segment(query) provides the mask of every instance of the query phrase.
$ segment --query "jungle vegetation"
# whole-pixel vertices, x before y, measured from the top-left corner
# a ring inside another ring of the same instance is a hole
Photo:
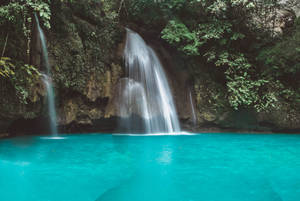
[[[112,22],[122,24],[133,23],[153,31],[171,47],[177,50],[184,60],[191,61],[185,68],[192,72],[194,79],[201,75],[200,70],[202,68],[214,75],[212,80],[224,87],[221,91],[221,95],[232,108],[237,109],[246,107],[260,111],[271,110],[278,107],[278,100],[284,101],[299,109],[300,97],[300,19],[292,15],[287,19],[281,32],[275,29],[283,22],[278,21],[279,10],[287,10],[291,12],[289,8],[299,6],[296,0],[283,1],[277,0],[114,0],[90,0],[88,1],[100,2]],[[0,68],[0,79],[13,84],[21,101],[26,99],[26,86],[39,76],[38,69],[30,64],[30,48],[34,19],[33,14],[37,13],[45,30],[51,30],[51,25],[57,23],[51,19],[51,15],[57,4],[77,4],[76,0],[5,0],[0,2],[0,49],[1,53]],[[14,37],[23,37],[24,46],[13,45]],[[26,46],[26,49],[15,48]]]

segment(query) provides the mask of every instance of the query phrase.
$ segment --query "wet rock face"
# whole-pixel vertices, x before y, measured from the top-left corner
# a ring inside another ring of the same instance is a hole
[[[50,31],[45,30],[48,43],[49,56],[55,88],[59,126],[65,131],[71,132],[80,131],[84,132],[101,130],[101,126],[108,131],[116,128],[118,112],[119,97],[117,91],[119,90],[118,83],[124,74],[124,69],[122,64],[125,30],[121,27],[112,10],[118,10],[118,1],[111,1],[75,0],[71,5],[57,1],[51,6],[55,7],[52,17],[52,27]],[[188,72],[186,66],[191,64],[180,57],[176,51],[168,48],[159,38],[159,31],[146,29],[141,27],[138,31],[155,50],[163,64],[174,98],[179,117],[186,126],[187,130],[197,129],[205,127],[249,129],[259,129],[266,126],[277,130],[284,129],[300,129],[300,112],[282,103],[281,109],[272,111],[259,113],[235,111],[229,106],[226,100],[226,96],[220,96],[226,89],[213,81],[206,73]],[[32,126],[39,124],[38,122],[49,122],[43,119],[47,117],[46,98],[46,92],[42,82],[38,80],[33,84],[29,91],[28,104],[21,104],[16,96],[14,86],[6,86],[0,82],[0,133],[6,133],[10,129],[20,127],[15,132],[22,132],[30,120]],[[284,10],[278,14],[275,28],[280,34],[291,25],[295,16],[293,12]],[[43,69],[42,54],[40,50],[40,45],[35,34],[33,38],[31,63]],[[197,126],[191,124],[192,115],[189,97],[190,90],[194,101],[197,119]],[[201,70],[202,61],[198,61],[194,64]],[[25,49],[25,43],[17,44]],[[34,132],[39,133],[39,129]]]
[[[277,9],[271,13],[270,13],[265,16],[253,16],[253,20],[252,18],[253,23],[260,27],[262,27],[268,31],[272,32],[274,36],[282,35],[283,34],[289,30],[289,28],[293,27],[296,16],[297,17],[295,12],[292,8],[288,10],[286,9]]]
[[[300,7],[296,8],[295,7],[296,16],[299,17],[300,17]]]
[[[293,10],[295,13],[298,18],[300,15],[300,3],[298,2],[296,1],[298,0],[291,0],[293,1],[289,0],[281,0],[280,3],[286,3],[284,4],[289,3],[287,4],[289,7],[289,9]]]
[[[78,0],[71,4],[59,1],[54,1],[51,5],[53,12],[51,18],[51,30],[44,30],[47,40],[47,44],[49,53],[49,57],[56,97],[56,106],[58,111],[58,124],[64,126],[71,124],[90,125],[96,120],[104,117],[108,101],[112,96],[114,86],[123,73],[123,70],[121,66],[122,60],[119,47],[124,35],[124,31],[119,25],[117,15],[113,14],[119,2],[117,1],[108,1]],[[8,130],[17,120],[22,119],[27,120],[44,117],[47,117],[46,98],[46,92],[42,82],[37,81],[29,90],[29,92],[27,104],[23,104],[18,101],[14,90],[12,86],[3,88],[0,95],[5,94],[6,98],[0,98],[0,133]],[[44,68],[43,65],[41,48],[37,32],[33,28],[33,37],[31,51],[31,63],[38,67],[42,72]],[[25,44],[20,44],[26,50]]]
[[[219,94],[223,87],[210,81],[211,79],[212,78],[204,77],[199,77],[199,78],[195,80],[194,87],[196,98],[197,114],[198,124],[202,124],[218,122],[219,121],[223,118],[225,113],[231,110],[229,106],[225,104],[227,103],[224,96],[221,100],[220,98],[218,94]],[[223,109],[217,107],[221,105],[223,105]],[[223,104],[220,104],[220,101],[223,101]]]
[[[272,125],[272,127],[276,130],[300,130],[300,113],[296,109],[285,103],[278,103],[278,109],[275,109],[271,111],[265,112],[260,112],[257,116],[258,121],[262,124],[267,124]]]
[[[39,114],[43,112],[43,97],[46,92],[44,84],[41,80],[34,80],[29,88],[23,89],[26,94],[26,103],[18,98],[16,94],[18,93],[12,83],[5,80],[0,80],[0,132],[7,132],[11,124],[15,121],[21,118],[36,118]]]
[[[99,98],[105,98],[103,97],[111,98],[113,93],[113,89],[123,72],[121,66],[117,64],[112,63],[110,68],[104,73],[96,73],[98,72],[91,73],[86,85],[86,90],[85,88],[84,94],[88,99],[92,101],[96,101]]]
[[[118,25],[118,21],[111,14],[110,8],[112,11],[117,4],[117,1],[106,1],[100,2],[80,0],[71,4],[71,8],[64,3],[54,16],[54,21],[59,23],[53,25],[53,32],[49,32],[49,52],[54,79],[56,84],[58,100],[59,120],[58,124],[64,126],[77,124],[82,126],[87,125],[92,125],[94,121],[104,117],[107,109],[108,103],[112,96],[112,90],[123,73],[121,65],[121,57],[119,47],[123,39],[123,30]]]
[[[279,9],[278,14],[276,17],[274,31],[277,33],[281,34],[285,32],[288,28],[293,27],[295,19],[296,19],[296,15],[294,11],[292,10],[280,10]]]
[[[112,63],[111,69],[104,74],[97,75],[96,73],[91,74],[89,80],[83,93],[74,92],[69,94],[62,98],[59,108],[58,125],[67,125],[76,123],[82,125],[92,125],[94,121],[105,117],[108,118],[114,114],[115,105],[108,104],[110,103],[113,97],[113,91],[121,75],[122,71],[120,66]]]
[[[102,117],[104,112],[102,108],[105,107],[107,101],[106,100],[102,100],[103,102],[96,103],[92,102],[88,102],[88,100],[84,100],[85,97],[74,97],[72,98],[66,99],[65,98],[63,103],[62,104],[62,108],[60,108],[59,113],[59,125],[63,126],[68,125],[72,123],[75,123],[83,125],[92,125],[92,121],[98,119]]]

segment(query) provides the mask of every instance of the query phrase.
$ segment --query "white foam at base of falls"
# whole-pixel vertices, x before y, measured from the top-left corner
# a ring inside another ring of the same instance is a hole
[[[119,110],[119,115],[122,117],[127,117],[134,114],[139,116],[143,119],[145,126],[145,133],[176,133],[180,132],[180,126],[175,106],[170,88],[164,71],[162,65],[153,49],[147,45],[143,39],[138,34],[127,28],[127,34],[126,43],[124,51],[124,58],[128,80],[122,88]],[[127,124],[134,124],[134,122],[127,122]]]

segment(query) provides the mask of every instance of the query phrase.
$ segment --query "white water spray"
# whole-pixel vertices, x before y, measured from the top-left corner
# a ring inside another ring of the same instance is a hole
[[[43,81],[45,84],[47,91],[48,107],[48,111],[50,122],[51,135],[56,135],[58,134],[57,127],[57,119],[55,105],[55,99],[54,90],[51,78],[51,74],[48,56],[48,53],[46,43],[45,36],[42,29],[41,29],[37,15],[35,13],[35,17],[37,26],[38,29],[41,42],[43,54],[43,57],[46,68],[46,75],[43,75]]]
[[[189,96],[191,108],[192,116],[192,121],[195,126],[197,123],[197,118],[196,114],[193,100],[191,90],[189,90]]]
[[[127,85],[123,87],[124,90],[121,96],[121,102],[119,110],[122,118],[122,111],[126,111],[127,115],[124,116],[129,116],[133,114],[136,114],[142,117],[145,125],[145,129],[146,133],[155,133],[159,132],[172,133],[180,132],[180,127],[173,99],[169,85],[161,64],[157,56],[151,47],[150,48],[139,35],[131,30],[127,29],[127,36],[124,54],[125,64],[129,81],[124,83]],[[130,122],[129,123],[134,124],[134,122]]]

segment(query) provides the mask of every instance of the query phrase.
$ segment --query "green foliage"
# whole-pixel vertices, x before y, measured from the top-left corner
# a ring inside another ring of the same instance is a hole
[[[11,48],[14,43],[13,37],[18,37],[18,42],[27,41],[19,45],[23,48],[27,48],[26,50],[27,58],[29,58],[32,33],[31,32],[35,21],[33,16],[35,12],[40,18],[41,23],[46,29],[50,29],[50,18],[51,14],[50,7],[50,0],[22,0],[16,1],[12,0],[8,0],[0,3],[0,23],[1,33],[9,36],[9,40],[4,43],[3,52],[2,54],[4,54],[6,48],[6,44],[8,41],[8,52],[12,52]],[[5,57],[1,57],[0,62],[0,78],[3,82],[7,83],[15,89],[15,94],[17,98],[21,103],[26,104],[31,90],[33,86],[40,78],[40,74],[38,70],[34,67],[32,65],[24,64],[24,61],[16,61],[22,57],[22,56],[17,57],[12,59]],[[14,53],[11,55],[19,55],[22,53]],[[22,49],[17,49],[13,51],[19,51]]]
[[[30,88],[39,80],[41,75],[40,73],[34,66],[26,64],[19,64],[17,65],[13,64],[11,59],[6,57],[1,57],[0,60],[0,79],[5,79],[5,80],[13,85],[15,89],[17,98],[18,98],[21,103],[27,104],[27,100],[29,93]]]
[[[264,63],[262,69],[260,64],[255,61],[256,54],[250,54],[248,48],[244,48],[242,44],[249,44],[251,39],[251,44],[259,44],[262,32],[266,32],[263,28],[275,18],[271,18],[265,21],[266,17],[264,13],[271,10],[274,11],[281,6],[277,0],[266,2],[262,2],[246,0],[219,0],[215,1],[205,0],[190,1],[180,8],[182,13],[188,11],[191,17],[184,16],[177,11],[173,13],[173,19],[169,21],[161,33],[163,39],[183,53],[188,56],[202,56],[207,59],[207,63],[217,67],[218,71],[223,73],[222,77],[224,78],[227,89],[227,96],[229,103],[233,108],[237,109],[241,107],[254,107],[257,111],[268,110],[275,107],[276,103],[280,97],[289,97],[290,100],[295,102],[299,94],[286,85],[280,84],[299,75],[300,39],[299,40],[300,31],[296,33],[288,39],[270,48],[267,48],[260,52],[258,60]],[[259,22],[266,23],[258,27],[257,22],[253,22],[253,15]],[[299,88],[299,82],[295,81],[293,85]],[[263,35],[271,40],[271,35]],[[256,28],[252,26],[256,23]],[[287,83],[291,84],[290,80]]]
[[[202,44],[209,42],[209,40],[213,39],[217,40],[218,39],[222,39],[226,33],[231,33],[232,31],[232,26],[233,26],[230,22],[226,21],[214,20],[209,23],[199,24],[199,26],[198,31],[199,35],[203,41]],[[233,36],[232,36],[232,38],[237,38]]]
[[[219,91],[220,94],[214,95],[215,102],[222,98],[226,99],[228,104],[235,109],[246,107],[251,107],[259,111],[272,109],[276,106],[276,102],[280,99],[294,103],[299,101],[300,49],[300,18],[296,22],[297,26],[292,34],[284,38],[277,40],[275,44],[268,27],[275,19],[269,17],[270,13],[276,13],[276,9],[280,8],[279,0],[264,1],[254,0],[124,0],[117,1],[103,0],[78,1],[72,0],[56,0],[53,4],[58,5],[57,8],[64,4],[68,5],[59,11],[64,12],[71,12],[75,15],[62,15],[57,13],[52,16],[61,21],[61,29],[65,29],[67,33],[74,33],[74,41],[63,41],[57,44],[57,57],[64,54],[70,48],[76,49],[72,54],[62,58],[57,63],[61,68],[54,72],[55,79],[67,87],[83,86],[86,76],[83,72],[89,72],[96,69],[104,69],[105,64],[99,58],[105,57],[108,62],[110,55],[107,50],[115,43],[113,33],[120,20],[129,21],[161,33],[161,38],[181,52],[187,60],[192,59],[197,61],[197,67],[206,72],[214,74],[214,81],[225,88]],[[44,28],[50,29],[50,19],[51,15],[50,0],[6,0],[0,4],[0,25],[5,36],[9,32],[15,31],[23,33],[27,40],[27,44],[30,43],[32,26],[34,22],[33,13],[37,13]],[[24,102],[28,96],[28,88],[39,78],[39,73],[34,67],[14,62],[7,58],[0,58],[0,78],[8,80],[13,83],[20,99]],[[87,67],[83,70],[81,66],[86,66],[86,60],[93,60],[93,65]],[[253,51],[254,45],[262,49],[257,56],[258,48]],[[201,75],[194,72],[194,79]],[[97,5],[101,5],[100,9],[93,9]],[[82,78],[79,82],[78,73]],[[122,20],[122,16],[129,17]],[[63,23],[67,19],[69,23]],[[54,24],[53,28],[59,26]],[[29,44],[26,49],[29,51]]]
[[[183,8],[187,3],[187,1],[185,0],[133,0],[129,2],[130,7],[129,8],[132,12],[133,10],[133,15],[140,15],[142,11],[143,11],[146,9],[153,8],[160,9],[167,12],[179,10]]]
[[[200,45],[199,38],[197,37],[197,33],[193,32],[190,32],[186,25],[182,23],[177,21],[171,20],[162,32],[162,38],[164,39],[171,44],[177,47],[178,47],[178,49],[182,51],[188,55],[199,55],[198,48]]]
[[[162,28],[167,21],[173,19],[173,15],[182,11],[186,6],[190,4],[190,2],[185,0],[125,0],[126,2],[126,6],[125,13],[130,19],[130,21],[134,21],[140,24],[145,24],[150,25],[156,29],[158,30]]]
[[[261,50],[257,58],[265,67],[264,71],[267,75],[271,73],[277,77],[284,75],[288,75],[292,76],[297,74],[300,70],[300,25],[297,26],[293,35],[284,37],[281,41],[278,41],[274,46],[263,48],[265,49]]]
[[[116,18],[120,17],[119,16],[119,14],[118,14],[116,9],[114,7],[112,2],[111,4],[111,0],[101,0],[103,7],[102,9],[105,13],[107,18],[113,21],[117,19]]]
[[[15,66],[11,63],[11,59],[6,57],[1,57],[0,60],[0,79],[1,77],[4,78],[8,78],[14,75],[15,74],[14,72]]]
[[[300,53],[299,49],[300,45],[300,24],[295,23],[296,25],[294,32],[290,35],[286,36],[276,43],[266,47],[260,51],[256,59],[260,62],[262,74],[264,76],[276,83],[278,90],[278,95],[282,98],[292,103],[300,103],[300,83],[299,79],[300,73]]]
[[[27,51],[26,51],[28,58],[30,53],[31,33],[34,21],[33,13],[37,13],[40,17],[41,21],[47,29],[50,29],[50,19],[51,13],[49,3],[50,5],[50,0],[23,0],[15,1],[11,0],[6,3],[0,3],[0,27],[5,30],[16,33],[23,33],[27,41]]]
[[[50,1],[48,0],[21,0],[17,2],[13,1],[9,1],[9,3],[2,5],[0,3],[0,25],[7,24],[8,22],[14,25],[18,25],[21,24],[26,30],[28,29],[27,24],[32,22],[32,16],[34,12],[38,13],[45,27],[49,29],[50,27],[50,19],[51,15],[50,6],[49,8]],[[25,35],[27,34],[26,32]]]
[[[252,106],[258,111],[265,110],[269,109],[271,107],[275,107],[276,97],[271,93],[265,90],[266,86],[269,82],[268,80],[261,78],[255,78],[255,70],[243,54],[235,54],[227,52],[222,52],[218,54],[215,52],[209,52],[203,56],[207,57],[209,62],[213,62],[216,66],[225,69],[224,74],[226,78],[227,94],[228,99],[229,103],[234,109],[238,109],[239,107]],[[264,93],[261,92],[264,91]]]
[[[201,10],[205,10],[210,16],[206,18],[206,23],[200,22],[196,25],[193,26],[191,32],[184,23],[185,22],[170,21],[162,32],[162,38],[183,52],[187,55],[200,56],[206,57],[208,63],[212,63],[217,67],[221,67],[221,71],[223,71],[226,82],[229,103],[233,108],[237,109],[242,106],[253,106],[257,104],[259,99],[259,92],[260,88],[266,81],[262,79],[256,79],[251,76],[251,68],[252,66],[247,59],[235,45],[235,42],[245,39],[245,34],[239,31],[240,26],[240,22],[233,21],[226,18],[229,1],[217,1],[213,2],[203,1],[196,1],[201,3],[195,6],[206,6]],[[239,1],[232,1],[230,5],[234,7],[238,6],[243,2]],[[220,19],[220,15],[223,17]]]
[[[21,103],[26,104],[27,104],[27,98],[29,97],[30,91],[35,83],[39,80],[41,75],[39,71],[33,66],[31,65],[26,64],[24,65],[19,65],[16,71],[15,72],[15,76],[11,78],[11,81],[16,91],[16,95]]]

